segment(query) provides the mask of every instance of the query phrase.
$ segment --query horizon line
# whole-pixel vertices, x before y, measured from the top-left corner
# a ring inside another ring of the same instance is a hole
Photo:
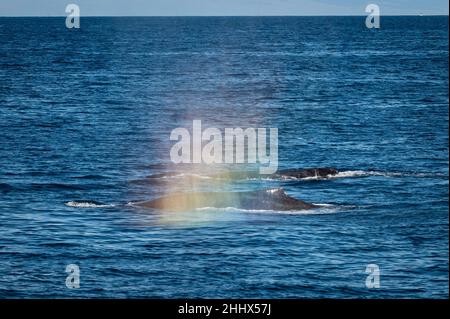
[[[83,17],[365,17],[368,15],[354,15],[350,14],[348,15],[80,15],[81,19]],[[0,15],[0,18],[64,18],[68,16],[66,15],[5,15]],[[379,15],[382,17],[431,17],[436,16],[447,17],[450,15],[448,14],[389,14]]]

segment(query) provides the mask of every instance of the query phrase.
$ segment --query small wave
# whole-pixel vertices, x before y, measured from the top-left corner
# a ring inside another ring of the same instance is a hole
[[[62,189],[75,190],[85,190],[85,187],[84,187],[80,185],[71,184],[51,183],[32,183],[30,188],[37,190],[58,190]]]
[[[169,175],[161,177],[162,178],[189,178],[206,179],[211,179],[212,177],[210,176],[198,174],[190,173],[178,173],[180,174]]]
[[[47,243],[43,243],[39,244],[39,246],[52,247],[56,248],[59,247],[75,247],[79,245],[75,243],[65,242],[45,242]]]
[[[72,178],[79,179],[86,179],[90,180],[101,179],[105,179],[108,177],[101,175],[90,174],[90,175],[75,176]]]
[[[112,207],[115,205],[109,204],[105,204],[100,202],[92,201],[70,201],[65,203],[65,205],[69,207],[88,208],[97,208]]]
[[[213,177],[211,176],[193,173],[189,173],[167,172],[169,173],[164,173],[154,174],[146,177],[146,180],[155,180],[176,179],[180,179],[178,178],[185,179],[191,179],[195,178],[200,179],[210,179]]]
[[[9,184],[5,183],[0,183],[0,191],[5,192],[7,192],[12,191],[16,189],[15,187]]]
[[[124,206],[135,207],[140,207],[139,204],[143,202],[141,201],[129,201],[131,202],[126,202],[128,203]]]

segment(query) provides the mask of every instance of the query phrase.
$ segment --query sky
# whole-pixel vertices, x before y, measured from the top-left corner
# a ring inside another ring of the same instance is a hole
[[[381,15],[415,15],[419,14],[430,15],[449,15],[448,0],[321,0],[0,0],[0,16],[66,16],[65,9],[66,5],[72,3],[79,5],[81,16],[233,16],[286,15],[367,15],[364,8],[372,2],[380,7]]]

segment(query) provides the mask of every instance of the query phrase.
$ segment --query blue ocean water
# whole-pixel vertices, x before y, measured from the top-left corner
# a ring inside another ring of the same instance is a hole
[[[0,298],[136,297],[267,298],[448,298],[448,17],[382,17],[380,30],[365,28],[365,17],[182,17],[178,18],[81,18],[81,29],[65,29],[65,18],[0,18]],[[193,119],[200,119],[205,127],[277,127],[279,132],[279,168],[336,167],[340,173],[333,178],[285,180],[253,179],[212,180],[200,171],[186,180],[183,167],[170,166],[170,132],[177,127],[191,128]],[[173,190],[187,191],[200,187],[211,191],[283,188],[290,196],[322,205],[321,209],[293,212],[259,211],[214,208],[175,213],[138,208],[127,203],[155,198]],[[65,286],[67,264],[80,266],[80,289],[69,289]],[[377,264],[380,269],[380,288],[366,288],[367,264]],[[170,173],[175,169],[180,173],[157,182],[147,176]]]

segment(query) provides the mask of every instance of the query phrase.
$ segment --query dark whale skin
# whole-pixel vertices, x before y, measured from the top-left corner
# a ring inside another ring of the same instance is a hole
[[[308,168],[306,169],[289,169],[281,170],[274,175],[276,175],[282,177],[292,177],[302,179],[300,178],[317,177],[323,177],[323,178],[336,175],[339,172],[334,168]]]
[[[334,168],[324,167],[320,167],[318,168],[307,168],[301,169],[297,168],[291,169],[286,169],[280,170],[276,173],[267,175],[261,174],[257,171],[231,171],[222,173],[207,175],[209,174],[204,175],[214,178],[225,178],[233,180],[237,180],[249,178],[257,178],[262,177],[275,178],[281,178],[292,177],[302,179],[300,178],[317,177],[322,177],[324,178],[338,174],[338,170]],[[181,174],[180,172],[168,172],[164,173],[160,173],[151,175],[146,177],[146,179],[151,180],[156,180],[163,179],[169,177],[175,177]],[[196,178],[192,176],[188,178]]]
[[[283,189],[276,189],[272,190],[265,190],[242,192],[208,192],[176,193],[153,200],[134,203],[135,206],[173,211],[185,211],[194,209],[207,207],[222,208],[232,207],[240,209],[253,210],[275,210],[282,211],[312,209],[317,207],[317,206],[289,196],[285,193]]]

